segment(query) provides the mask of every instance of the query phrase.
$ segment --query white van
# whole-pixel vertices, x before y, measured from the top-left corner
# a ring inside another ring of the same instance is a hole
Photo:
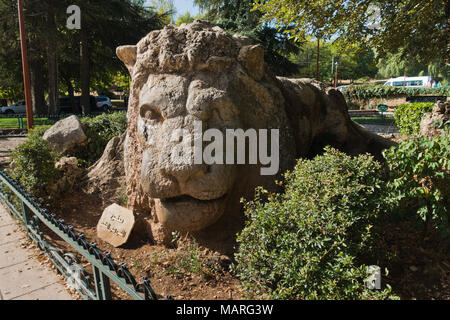
[[[385,85],[391,86],[402,87],[406,85],[406,87],[427,87],[428,82],[433,78],[426,76],[422,76],[424,77],[400,77],[391,79],[386,82]]]

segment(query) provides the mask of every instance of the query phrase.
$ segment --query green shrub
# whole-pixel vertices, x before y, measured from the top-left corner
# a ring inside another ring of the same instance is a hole
[[[427,95],[450,96],[450,87],[430,88],[397,87],[382,85],[376,85],[371,84],[367,85],[352,85],[343,93],[347,100],[352,100],[365,101],[376,98],[385,99],[409,96],[423,95]]]
[[[49,143],[42,138],[43,134],[52,126],[40,126],[29,132],[28,140],[17,148],[12,154],[12,158],[14,162],[14,168],[12,171],[12,177],[16,179],[28,192],[38,197],[42,197],[51,194],[48,189],[54,180],[59,177],[59,171],[55,168],[55,164],[61,156],[53,151]],[[102,155],[107,144],[113,137],[120,135],[126,131],[127,125],[127,120],[125,112],[116,112],[118,113],[105,114],[92,118],[87,117],[81,119],[85,132],[88,138],[88,144],[68,155],[77,157],[80,161],[82,165],[89,166],[96,162]]]
[[[350,157],[335,150],[327,148],[325,154],[312,160],[300,160],[294,170],[285,174],[284,190],[283,194],[270,194],[261,188],[257,190],[255,200],[246,204],[246,214],[250,221],[238,236],[239,249],[236,258],[237,264],[233,267],[241,280],[242,286],[250,298],[287,299],[364,299],[389,298],[390,287],[382,291],[371,291],[364,285],[367,269],[360,258],[370,247],[373,235],[372,226],[383,208],[383,201],[379,199],[383,184],[379,175],[380,166],[373,158],[366,155],[355,158]],[[269,201],[263,201],[263,196],[267,196]]]
[[[395,108],[394,117],[397,124],[401,133],[409,135],[418,135],[420,132],[420,123],[425,113],[431,112],[435,103],[413,103],[409,104],[404,104]]]
[[[14,163],[11,175],[17,181],[31,194],[37,197],[49,196],[49,187],[58,176],[59,172],[55,167],[55,164],[58,159],[59,155],[53,151],[49,143],[42,138],[41,135],[42,131],[36,130],[30,134],[29,139],[18,147],[12,154],[11,157]]]
[[[116,113],[103,114],[93,118],[87,117],[81,119],[84,131],[88,139],[88,144],[74,152],[73,156],[78,158],[83,166],[88,167],[95,163],[102,155],[106,146],[111,139],[124,133],[127,127],[127,118],[125,112],[114,112]]]
[[[443,136],[431,139],[423,137],[412,139],[402,143],[384,152],[387,163],[391,171],[391,178],[388,186],[391,194],[391,198],[398,208],[403,208],[408,203],[414,203],[415,217],[426,223],[426,232],[431,224],[440,230],[443,237],[450,237],[449,217],[450,201],[450,135],[443,135]]]
[[[41,125],[43,126],[38,126],[33,129],[30,130],[28,134],[28,138],[31,139],[33,139],[43,137],[43,136],[47,130],[51,128],[51,126],[49,125]]]

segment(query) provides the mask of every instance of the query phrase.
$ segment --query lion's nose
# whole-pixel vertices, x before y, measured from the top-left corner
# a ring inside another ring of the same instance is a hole
[[[164,147],[166,151],[163,160],[160,164],[160,170],[163,175],[170,176],[176,179],[181,186],[188,182],[190,179],[194,179],[200,177],[204,175],[208,172],[208,166],[204,164],[195,164],[193,154],[186,152],[180,152],[183,148],[179,145],[166,145]]]
[[[182,166],[178,165],[167,168],[162,169],[163,174],[168,175],[176,179],[178,183],[179,183],[181,187],[189,182],[189,180],[199,178],[207,173],[208,169],[206,165],[184,165]]]

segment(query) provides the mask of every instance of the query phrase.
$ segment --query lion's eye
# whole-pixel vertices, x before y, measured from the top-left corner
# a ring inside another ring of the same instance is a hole
[[[143,119],[149,121],[155,121],[159,122],[162,121],[163,118],[159,112],[152,106],[151,106],[146,105],[141,107],[141,111],[140,114]]]

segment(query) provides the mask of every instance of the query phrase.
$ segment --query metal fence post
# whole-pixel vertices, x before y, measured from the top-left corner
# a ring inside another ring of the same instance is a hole
[[[110,280],[102,271],[101,274],[102,288],[103,296],[104,300],[112,300],[111,290],[110,285]]]
[[[27,227],[30,221],[30,215],[25,204],[24,204],[23,200],[20,200],[22,212],[24,222]]]
[[[99,300],[110,300],[112,299],[111,295],[110,282],[109,278],[103,273],[95,266],[92,266],[93,269],[95,286],[97,298]]]
[[[153,292],[149,280],[144,277],[139,284],[123,263],[117,264],[108,252],[104,252],[98,248],[95,242],[88,243],[83,233],[76,232],[73,226],[65,224],[63,219],[57,219],[56,215],[51,213],[37,204],[33,198],[14,180],[0,168],[0,200],[6,204],[11,214],[26,225],[27,234],[50,259],[56,267],[64,276],[72,282],[74,274],[72,272],[77,270],[81,271],[79,282],[80,287],[74,287],[84,299],[112,300],[112,296],[110,282],[112,281],[122,290],[136,300],[158,299],[157,295]],[[39,226],[40,223],[53,232],[91,263],[95,285],[95,292],[91,283],[92,279],[80,263],[79,259],[72,254],[66,254],[62,251],[54,248],[46,242]],[[77,267],[76,270],[70,267]],[[9,200],[12,196],[13,200]]]

